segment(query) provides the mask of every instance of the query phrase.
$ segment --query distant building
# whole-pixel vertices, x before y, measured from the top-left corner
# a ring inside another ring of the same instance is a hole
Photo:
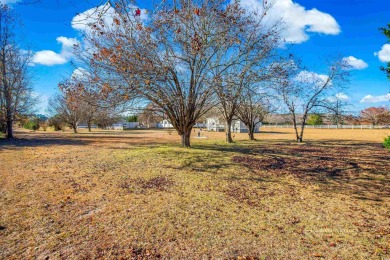
[[[135,129],[140,128],[139,123],[140,122],[130,122],[120,121],[113,124],[112,125],[109,129],[118,130]]]
[[[216,117],[211,117],[213,118],[207,118],[207,130],[210,131],[221,132],[225,131],[225,123],[220,121],[220,119]],[[243,133],[247,133],[249,132],[247,127],[241,120],[237,119],[236,119],[232,121],[231,130],[232,132]],[[261,123],[256,126],[256,127],[254,132],[259,134],[260,130]]]
[[[207,124],[205,123],[197,123],[192,127],[197,128],[207,128]]]
[[[156,124],[156,127],[159,128],[173,128],[173,126],[169,120],[165,119],[159,123]]]
[[[76,127],[79,129],[88,129],[88,125],[86,124],[81,124]],[[91,125],[92,130],[93,129],[97,129],[98,128],[97,125]]]
[[[117,123],[113,124],[110,128],[110,129],[115,130],[124,130],[123,123]]]
[[[213,118],[207,118],[207,124],[206,122],[207,130],[210,131],[221,132],[225,131],[225,125],[220,123],[220,119],[216,117],[211,117]]]
[[[243,133],[247,133],[249,132],[248,128],[241,120],[237,119],[232,121],[231,130],[232,132]],[[260,131],[261,123],[258,123],[255,128],[254,133],[259,133]]]
[[[134,129],[139,128],[139,122],[127,122],[123,124],[123,128],[126,129]]]

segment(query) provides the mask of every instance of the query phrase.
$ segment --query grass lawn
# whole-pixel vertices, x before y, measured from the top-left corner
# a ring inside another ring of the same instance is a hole
[[[390,151],[383,148],[381,143],[390,130],[347,130],[307,129],[304,137],[306,141],[302,144],[294,143],[293,129],[268,129],[257,136],[258,141],[247,141],[247,134],[234,134],[235,144],[224,143],[224,133],[202,132],[208,138],[192,139],[193,149],[179,148],[180,139],[175,132],[151,130],[82,132],[78,134],[67,132],[31,132],[19,129],[15,135],[20,139],[13,141],[0,140],[0,259],[39,259],[142,258],[197,259],[201,258],[242,259],[384,259],[390,258]]]

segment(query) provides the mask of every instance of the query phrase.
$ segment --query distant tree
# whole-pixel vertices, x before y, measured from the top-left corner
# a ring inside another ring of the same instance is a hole
[[[248,136],[250,140],[255,140],[254,136],[255,130],[264,119],[266,115],[270,113],[269,105],[267,105],[266,98],[266,94],[260,84],[258,84],[260,80],[257,73],[253,74],[248,72],[244,77],[241,78],[242,90],[237,106],[237,115],[240,120],[245,124],[248,129]]]
[[[319,107],[323,107],[329,102],[329,98],[332,94],[334,92],[340,91],[348,81],[349,77],[349,64],[342,60],[337,60],[331,63],[326,74],[321,75],[301,69],[295,63],[290,61],[285,63],[279,64],[276,66],[281,66],[286,76],[282,81],[277,84],[276,91],[281,97],[283,101],[290,113],[295,131],[297,142],[302,142],[305,126],[309,115],[312,110]],[[298,116],[302,116],[300,122],[298,122]]]
[[[22,50],[19,45],[19,38],[18,40],[15,33],[16,29],[16,24],[15,15],[11,8],[6,5],[0,4],[0,129],[6,133],[6,137],[10,139],[14,137],[13,132],[13,123],[17,115],[30,114],[36,102],[31,85],[29,69],[29,64],[32,57],[31,52]]]
[[[308,125],[321,125],[323,124],[323,120],[321,115],[319,114],[312,114],[310,115],[309,116],[307,122]]]
[[[49,99],[49,105],[48,110],[50,113],[57,121],[66,123],[72,130],[73,128],[74,133],[77,133],[77,128],[80,123],[85,119],[84,103],[79,99],[65,91],[59,91],[61,92],[56,94]]]
[[[116,112],[115,109],[109,108],[105,108],[107,109],[99,109],[96,114],[95,117],[94,121],[97,126],[101,128],[107,128],[111,126],[119,120],[119,113]]]
[[[387,111],[379,116],[379,120],[380,124],[385,125],[390,125],[390,112],[388,109]]]
[[[56,114],[49,118],[47,122],[48,126],[53,127],[54,129],[54,131],[61,131],[59,130],[65,131],[66,123],[63,119],[63,117],[59,115]]]
[[[139,122],[140,122],[144,125],[149,126],[154,123],[161,122],[164,118],[164,114],[159,107],[153,104],[154,103],[149,103],[142,111],[139,116]]]
[[[132,116],[127,116],[126,118],[126,122],[138,122],[138,115],[130,115]]]
[[[39,118],[36,117],[28,119],[24,124],[23,127],[27,129],[34,130],[34,131],[39,129],[40,127],[40,122]]]
[[[342,124],[347,112],[347,107],[351,105],[348,101],[348,97],[345,94],[339,93],[335,95],[328,98],[328,102],[325,102],[323,105],[324,110],[330,115],[330,119],[333,124],[337,124],[336,125],[338,129],[341,123]]]
[[[247,58],[242,60],[239,64],[230,67],[220,74],[220,67],[215,67],[215,75],[218,75],[214,81],[213,85],[218,99],[218,104],[217,108],[220,110],[225,122],[226,141],[229,143],[233,142],[231,132],[232,120],[239,114],[243,117],[247,118],[246,122],[249,124],[249,128],[254,130],[254,126],[258,124],[258,122],[254,125],[252,121],[248,118],[250,114],[242,114],[244,111],[251,113],[253,107],[250,103],[259,97],[254,95],[255,91],[254,89],[259,87],[259,83],[271,75],[264,75],[270,72],[268,68],[274,59],[276,49],[278,48],[281,38],[278,32],[277,23],[275,25],[262,33],[266,33],[258,43],[258,48],[249,49]],[[251,141],[253,138],[253,132],[249,131]],[[241,115],[237,110],[241,106]],[[249,105],[244,109],[244,104]],[[254,109],[258,110],[261,106]],[[249,92],[247,91],[249,87]]]
[[[233,140],[231,132],[231,128],[233,120],[237,113],[237,109],[240,98],[242,94],[242,90],[243,86],[237,82],[238,78],[234,75],[230,74],[231,75],[224,75],[215,81],[214,87],[216,94],[218,98],[218,103],[217,107],[225,122],[226,141],[229,143],[233,143]]]
[[[374,126],[380,124],[385,124],[389,123],[388,121],[390,112],[388,108],[382,107],[371,107],[364,109],[360,112],[360,116],[362,120],[368,122]]]
[[[390,40],[390,23],[389,25],[388,23],[387,28],[380,28],[380,32],[381,30],[382,32],[388,39],[389,42]],[[385,72],[389,80],[390,80],[390,62],[388,62],[387,65],[387,67],[381,66],[383,67],[380,67],[381,70]]]

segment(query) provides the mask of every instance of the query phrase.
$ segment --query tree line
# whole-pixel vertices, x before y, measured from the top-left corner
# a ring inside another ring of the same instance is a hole
[[[50,99],[49,110],[52,125],[68,124],[76,133],[79,122],[87,123],[89,130],[93,122],[103,121],[108,124],[134,104],[146,106],[169,120],[181,138],[183,147],[190,147],[190,138],[194,125],[209,112],[216,109],[225,121],[226,141],[232,142],[231,126],[234,119],[238,118],[247,125],[250,139],[254,139],[254,130],[267,114],[283,109],[287,111],[294,125],[296,140],[302,143],[305,126],[310,114],[323,109],[334,114],[339,121],[345,101],[338,95],[345,90],[350,78],[350,65],[339,56],[323,63],[324,71],[320,74],[314,73],[311,68],[305,67],[297,57],[280,47],[286,44],[281,35],[284,25],[281,21],[270,22],[265,14],[272,8],[272,3],[265,4],[263,10],[244,10],[239,1],[209,0],[186,0],[164,1],[150,10],[139,9],[135,0],[109,1],[90,16],[97,19],[86,24],[82,44],[74,45],[74,52],[77,58],[78,73],[59,84],[59,93]],[[3,4],[0,24],[2,53],[1,58],[0,126],[12,139],[12,123],[19,113],[27,113],[29,99],[32,95],[27,67],[31,55],[18,47],[9,25],[14,23],[5,20],[12,18],[11,11]]]
[[[189,147],[192,130],[195,124],[212,109],[218,109],[223,117],[226,127],[226,142],[232,142],[231,127],[233,119],[238,118],[248,126],[250,139],[254,139],[254,131],[266,114],[275,109],[276,101],[282,101],[292,116],[295,125],[297,141],[301,142],[306,119],[310,112],[317,107],[330,105],[329,97],[344,88],[349,76],[348,64],[341,59],[336,59],[326,64],[328,69],[325,75],[319,75],[304,67],[293,55],[284,53],[280,47],[284,44],[281,34],[284,25],[280,22],[270,23],[265,21],[266,11],[273,5],[265,5],[263,10],[245,10],[237,0],[228,4],[222,0],[181,0],[170,2],[164,1],[153,10],[149,10],[147,19],[142,19],[140,9],[136,8],[136,1],[126,0],[114,2],[109,0],[105,8],[96,9],[98,20],[89,24],[84,36],[84,43],[75,47],[75,52],[83,69],[83,75],[64,84],[60,84],[63,97],[72,96],[83,97],[96,96],[110,106],[133,100],[150,102],[158,111],[166,116],[182,139],[182,146]],[[295,116],[303,109],[303,122],[299,125]]]

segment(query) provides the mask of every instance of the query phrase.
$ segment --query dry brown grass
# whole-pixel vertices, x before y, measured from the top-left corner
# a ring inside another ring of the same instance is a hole
[[[379,144],[390,130],[319,130],[307,129],[305,144],[296,144],[291,129],[266,129],[267,132],[257,135],[258,141],[246,141],[246,134],[235,134],[235,144],[223,143],[224,133],[203,132],[207,139],[193,139],[193,149],[179,148],[180,139],[174,132],[141,130],[121,132],[66,133],[20,131],[17,135],[20,139],[13,142],[0,141],[0,259],[40,259],[141,258],[153,259],[158,258],[237,258],[242,257],[264,259],[384,259],[390,256],[390,200],[389,193],[390,153]]]

